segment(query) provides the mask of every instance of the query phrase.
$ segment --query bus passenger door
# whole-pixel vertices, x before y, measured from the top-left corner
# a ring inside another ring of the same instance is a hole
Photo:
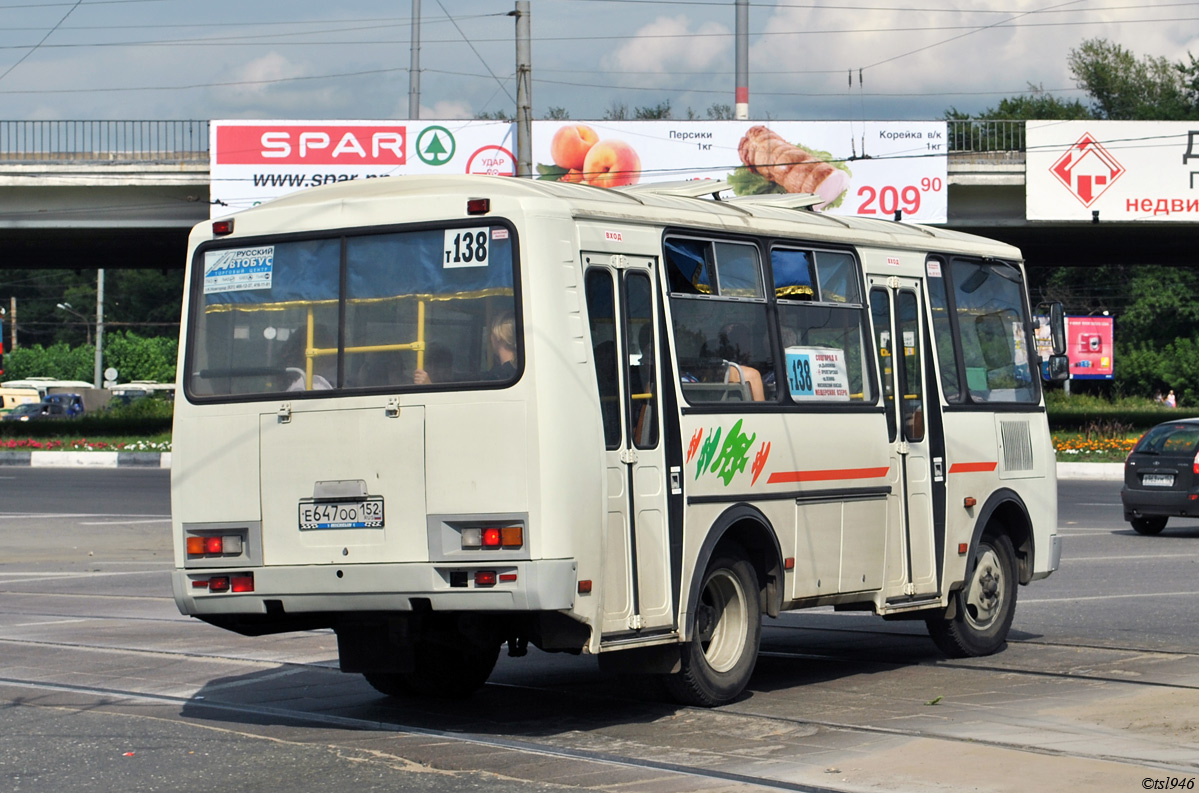
[[[927,394],[924,373],[923,302],[919,279],[871,277],[870,304],[885,401],[890,445],[890,482],[892,489],[888,511],[886,586],[889,601],[919,600],[939,593],[933,503],[933,477],[927,416],[928,408],[937,409],[936,396]]]
[[[616,267],[605,254],[585,255],[587,300],[605,435],[605,465],[608,495],[604,561],[602,633],[607,640],[655,629],[673,629],[674,612],[669,559],[665,452],[661,429],[661,407],[655,286],[652,260],[627,258]]]

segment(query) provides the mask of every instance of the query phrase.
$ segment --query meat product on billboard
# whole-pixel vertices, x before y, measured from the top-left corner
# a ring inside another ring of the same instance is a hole
[[[812,193],[822,197],[819,209],[839,201],[849,186],[850,174],[822,159],[803,147],[792,144],[763,125],[755,125],[747,131],[739,144],[738,151],[742,161],[749,170],[781,189],[770,190],[750,185],[738,191],[738,183],[745,184],[747,179],[730,179],[737,194],[763,192]]]

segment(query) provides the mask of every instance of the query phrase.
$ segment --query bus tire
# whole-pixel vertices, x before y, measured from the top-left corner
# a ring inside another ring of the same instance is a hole
[[[1132,527],[1136,533],[1147,536],[1151,536],[1159,534],[1163,531],[1168,521],[1168,517],[1150,517],[1148,518],[1133,518],[1130,522]]]
[[[956,600],[953,617],[938,616],[926,620],[929,633],[937,647],[948,657],[957,658],[985,656],[1003,649],[1014,615],[1018,582],[1015,554],[1011,541],[1005,534],[987,534],[982,537],[973,554],[964,586],[951,596]]]
[[[457,634],[439,634],[435,637],[422,641],[413,647],[413,669],[407,672],[381,672],[364,674],[366,681],[380,693],[397,698],[417,697],[437,699],[462,699],[471,695],[485,684],[496,664],[500,648],[500,642],[484,644],[470,641]]]
[[[760,586],[753,566],[741,556],[725,554],[714,559],[707,568],[696,607],[694,637],[681,648],[681,669],[666,677],[667,690],[680,703],[709,707],[724,704],[740,695],[750,680],[757,658],[761,633]]]

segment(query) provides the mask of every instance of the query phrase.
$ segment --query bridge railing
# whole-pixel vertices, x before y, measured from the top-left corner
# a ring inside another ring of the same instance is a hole
[[[125,120],[60,120],[8,121],[0,120],[0,161],[90,161],[144,163],[151,162],[206,162],[209,157],[209,120],[169,120],[147,121]],[[1024,123],[1020,121],[990,120],[949,120],[947,124],[950,155],[980,154],[985,155],[1024,153],[1025,148]]]
[[[22,121],[0,120],[0,160],[13,161],[45,162],[49,161],[150,163],[157,162],[207,162],[209,146],[209,120],[40,120]]]

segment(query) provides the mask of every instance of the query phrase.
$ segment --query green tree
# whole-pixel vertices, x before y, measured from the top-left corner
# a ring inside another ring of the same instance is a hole
[[[479,120],[513,121],[515,119],[506,113],[503,109],[492,111],[482,111],[474,114],[474,119]]]
[[[1091,110],[1096,118],[1112,120],[1180,120],[1193,118],[1195,109],[1187,97],[1186,65],[1170,63],[1166,58],[1146,56],[1138,59],[1135,54],[1119,45],[1101,38],[1086,40],[1068,55],[1068,64],[1076,83],[1088,93],[1092,99]],[[1192,57],[1190,65],[1193,86],[1195,61]]]
[[[105,332],[103,355],[105,368],[117,368],[120,382],[135,380],[149,380],[161,382],[173,382],[175,377],[178,341],[171,336],[143,337],[130,331]],[[5,355],[5,379],[19,379],[36,376],[93,382],[95,371],[95,345],[83,344],[74,346],[59,342],[47,347],[40,345],[22,346]]]
[[[640,120],[663,120],[672,118],[672,110],[670,100],[665,100],[654,106],[645,106],[636,108],[635,113],[635,119]]]
[[[30,346],[23,345],[6,354],[4,359],[5,367],[5,379],[22,379],[33,376],[43,376],[58,379],[93,382],[94,372],[94,346],[90,345],[70,346],[64,342],[59,342],[47,347],[37,344]]]
[[[550,106],[547,110],[543,118],[549,120],[569,120],[570,118],[569,112],[565,108],[556,106]]]
[[[609,107],[604,111],[603,120],[627,120],[629,116],[628,104],[613,100]]]
[[[709,119],[714,120],[732,120],[734,116],[733,108],[729,104],[715,103],[708,107],[706,112]]]

